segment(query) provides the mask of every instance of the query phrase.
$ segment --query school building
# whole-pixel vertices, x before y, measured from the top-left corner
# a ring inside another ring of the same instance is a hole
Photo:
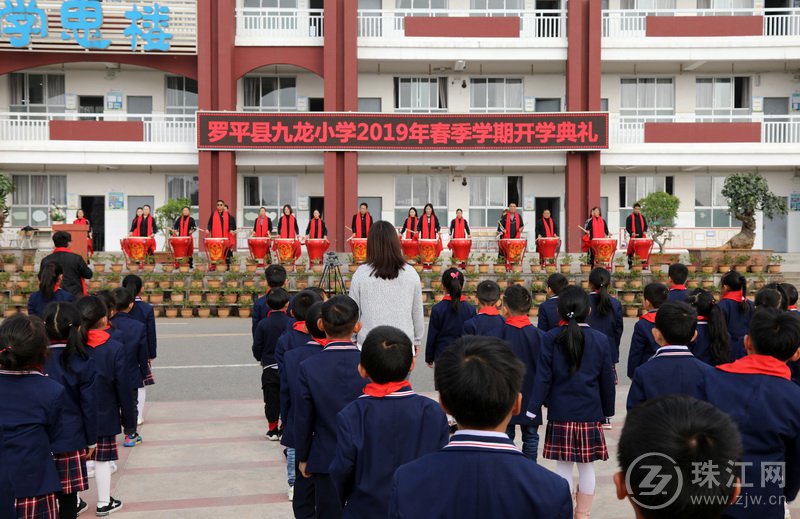
[[[577,251],[580,226],[592,205],[600,205],[615,236],[636,200],[656,190],[666,190],[682,199],[672,248],[718,246],[738,230],[738,222],[728,215],[721,188],[727,174],[758,171],[791,206],[788,215],[765,222],[759,217],[758,246],[798,253],[800,246],[800,0],[460,0],[27,0],[0,5],[0,172],[11,177],[16,187],[6,226],[49,228],[51,204],[67,208],[68,222],[81,207],[94,225],[96,249],[118,250],[137,206],[147,203],[156,208],[169,199],[189,196],[203,228],[217,198],[227,201],[240,226],[251,228],[260,205],[274,217],[286,202],[294,207],[303,231],[312,209],[321,208],[338,250],[345,250],[346,227],[360,200],[368,201],[371,213],[401,225],[409,207],[432,203],[444,226],[461,207],[473,228],[494,227],[504,206],[514,200],[530,224],[543,208],[550,208],[571,248]],[[195,111],[259,112],[378,112],[390,114],[508,114],[532,112],[609,112],[608,148],[601,151],[269,151],[198,151]]]

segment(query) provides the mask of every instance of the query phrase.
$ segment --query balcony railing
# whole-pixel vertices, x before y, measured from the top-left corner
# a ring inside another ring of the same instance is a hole
[[[191,144],[196,143],[196,124],[194,115],[146,114],[96,114],[30,113],[5,112],[0,114],[0,142],[11,141],[50,141],[50,121],[118,121],[143,122],[143,142],[160,143]]]
[[[324,35],[324,15],[322,10],[266,8],[239,8],[237,12],[237,44],[246,44],[248,40],[259,44],[288,45],[307,45],[312,46],[323,45]]]
[[[637,39],[646,37],[647,27],[647,17],[658,16],[671,17],[682,16],[694,17],[721,16],[763,16],[763,36],[800,36],[800,8],[767,8],[765,9],[663,9],[641,10],[603,10],[602,17],[602,33],[604,38],[621,39]]]
[[[724,116],[714,115],[679,114],[671,116],[652,116],[624,117],[616,115],[612,116],[609,122],[610,132],[610,141],[612,145],[645,144],[645,123],[649,122],[668,123],[674,122],[679,123],[739,122],[744,123],[761,122],[761,142],[772,144],[793,144],[800,143],[800,116],[782,115],[767,115],[755,117],[751,115],[734,115]]]

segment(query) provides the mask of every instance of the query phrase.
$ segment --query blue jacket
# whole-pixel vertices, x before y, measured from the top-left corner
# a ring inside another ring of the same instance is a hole
[[[280,336],[276,344],[275,353],[275,360],[279,369],[282,369],[285,355],[289,351],[295,348],[306,345],[312,338],[310,334],[294,328],[297,321],[292,320],[288,325],[286,330]]]
[[[301,363],[298,377],[299,395],[294,412],[295,422],[295,439],[296,459],[300,462],[307,461],[307,470],[311,473],[328,474],[330,464],[336,452],[336,415],[348,404],[360,396],[367,381],[360,377],[357,368],[360,361],[360,353],[357,347],[350,342],[330,342],[320,354],[312,356]]]
[[[94,445],[97,437],[97,401],[96,370],[93,358],[83,358],[76,354],[69,359],[69,369],[65,370],[60,361],[65,348],[65,344],[52,344],[49,348],[49,355],[45,363],[45,372],[48,377],[64,386],[65,392],[62,411],[62,434],[52,445],[53,450],[56,454],[85,449],[90,445]]]
[[[469,303],[465,301],[460,302],[458,311],[453,311],[450,300],[444,300],[433,305],[430,315],[425,354],[426,363],[433,363],[447,347],[464,335],[464,323],[476,315],[475,308]]]
[[[90,356],[93,360],[97,371],[95,383],[97,390],[97,437],[115,436],[121,432],[121,426],[128,428],[136,428],[136,405],[134,399],[135,387],[131,386],[124,344],[110,337],[106,342],[98,346],[87,348]]]
[[[636,370],[629,392],[627,400],[627,409],[629,410],[640,403],[660,396],[672,394],[682,394],[700,398],[701,394],[700,390],[704,377],[712,367],[694,357],[687,346],[665,346],[659,348],[655,355]]]
[[[52,455],[52,445],[63,433],[62,409],[65,397],[63,386],[38,372],[0,371],[0,414],[5,442],[4,461],[12,482],[15,497],[20,498],[40,496],[61,491],[61,484]]]
[[[507,341],[518,358],[525,364],[526,370],[521,391],[523,399],[521,413],[512,417],[510,425],[529,425],[538,426],[542,424],[541,409],[535,411],[536,417],[531,419],[525,412],[528,408],[533,391],[537,365],[545,333],[533,326],[525,315],[523,320],[529,324],[519,327],[514,325],[514,318],[510,318],[504,325],[501,338]]]
[[[508,438],[495,433],[463,430],[457,432],[445,448],[402,466],[395,472],[390,501],[389,515],[390,519],[426,518],[449,519],[521,518],[572,519],[572,501],[566,480],[533,462],[522,454]]]
[[[784,512],[783,502],[773,498],[773,503],[769,503],[769,496],[786,496],[786,501],[794,500],[800,489],[800,388],[789,380],[788,368],[775,358],[759,355],[749,355],[733,363],[719,366],[706,375],[704,386],[705,399],[729,415],[737,423],[743,444],[743,462],[753,464],[744,466],[744,481],[753,486],[749,488],[742,488],[742,496],[737,503],[725,510],[724,517],[771,519],[782,519]],[[770,481],[762,487],[761,483],[763,463],[785,463],[785,488],[781,489],[776,481]],[[760,505],[753,502],[761,495]],[[759,365],[769,368],[764,370],[759,369]],[[751,371],[742,373],[732,371]],[[746,501],[747,510],[743,505]]]
[[[710,340],[707,321],[698,321],[697,332],[697,338],[688,346],[695,357],[705,363],[711,365],[715,365],[712,359],[710,348]],[[743,341],[737,342],[730,341],[730,334],[728,334],[729,338],[729,362],[731,362],[745,356],[746,352],[744,348]]]
[[[146,328],[146,340],[148,348],[148,358],[152,360],[157,357],[157,345],[156,324],[153,306],[143,301],[137,296],[134,305],[129,315],[138,321],[144,324]]]
[[[607,336],[613,351],[613,361],[616,365],[619,361],[620,344],[624,326],[623,321],[623,311],[621,303],[615,297],[610,297],[611,307],[611,311],[609,315],[601,316],[597,309],[597,303],[599,296],[594,292],[589,295],[591,312],[586,321],[592,329],[599,331]]]
[[[554,329],[547,333],[544,339],[534,385],[534,393],[528,408],[529,415],[536,413],[543,404],[548,404],[548,421],[558,421],[597,422],[614,415],[615,407],[615,378],[613,370],[611,348],[605,335],[583,324],[584,348],[580,366],[574,374],[570,375],[567,359],[561,346],[555,342],[564,327]]]
[[[283,359],[283,365],[279,371],[280,383],[280,415],[284,427],[280,443],[285,446],[291,448],[295,448],[295,420],[294,413],[296,406],[292,404],[299,398],[299,382],[298,377],[300,364],[306,359],[321,352],[323,348],[319,343],[312,340],[286,353]]]
[[[630,345],[627,368],[627,375],[632,380],[635,370],[655,354],[659,346],[653,336],[652,331],[656,325],[654,324],[656,311],[653,309],[639,319],[635,325]]]
[[[260,321],[267,316],[270,310],[267,304],[266,295],[265,295],[258,298],[253,304],[251,315],[251,333],[254,334],[257,326]],[[287,310],[287,315],[291,310],[291,296]]]
[[[278,367],[275,358],[275,349],[279,338],[286,330],[287,325],[290,321],[290,317],[283,311],[274,311],[259,322],[253,335],[252,353],[254,357],[263,367],[272,366]]]
[[[464,335],[486,336],[495,337],[501,337],[502,332],[505,321],[502,316],[482,313],[479,309],[476,315],[464,322]]]
[[[54,294],[52,298],[48,299],[44,298],[43,294],[39,290],[30,294],[27,306],[29,315],[35,315],[41,318],[44,314],[46,306],[52,302],[72,302],[76,297],[71,293],[63,289],[59,289]]]
[[[681,302],[688,303],[688,290],[684,289],[675,289],[673,288],[668,290],[668,301],[675,302]]]
[[[561,318],[558,312],[558,296],[553,296],[539,306],[539,310],[537,327],[543,331],[547,332],[554,328],[558,327]]]
[[[447,418],[440,405],[432,399],[414,394],[410,386],[383,397],[375,397],[364,395],[346,406],[337,416],[337,439],[336,454],[330,466],[330,474],[343,508],[343,518],[362,518],[367,519],[387,517],[393,477],[397,467],[439,450],[447,444],[449,437]]]
[[[144,386],[143,381],[149,374],[148,359],[148,351],[145,325],[135,319],[129,313],[119,312],[111,320],[112,336],[124,344],[126,361],[129,377],[129,384],[134,390]]]
[[[5,448],[5,444],[3,432],[3,426],[0,422],[0,517],[4,517],[13,518],[17,515],[15,506],[15,502],[13,486],[10,478],[9,461]]]
[[[721,299],[717,304],[725,316],[726,321],[731,337],[732,344],[740,341],[749,331],[749,323],[754,311],[754,303],[748,300],[747,303],[750,311],[742,312],[737,302],[729,299]]]

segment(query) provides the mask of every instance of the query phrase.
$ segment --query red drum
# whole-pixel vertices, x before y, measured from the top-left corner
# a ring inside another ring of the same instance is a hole
[[[294,264],[295,260],[300,257],[301,249],[299,239],[295,238],[275,238],[273,241],[273,249],[277,251],[278,255],[278,259],[280,263],[289,264]]]
[[[516,239],[503,239],[499,240],[499,249],[504,252],[507,264],[516,263],[521,263],[523,259],[527,246],[527,240],[518,238]]]
[[[353,237],[348,240],[352,252],[353,258],[356,263],[362,263],[366,261],[367,253],[367,238],[359,238]]]
[[[451,249],[453,259],[461,263],[465,263],[467,261],[471,248],[472,240],[464,238],[454,238],[449,241],[448,248]]]
[[[616,251],[617,241],[613,238],[595,238],[590,241],[590,246],[594,254],[594,266],[602,266],[608,269],[612,268],[613,259]]]
[[[438,258],[442,248],[441,238],[437,239],[418,239],[420,259],[423,264],[431,264]]]
[[[225,261],[230,246],[230,242],[228,238],[214,238],[206,237],[204,240],[204,246],[209,262],[221,262]]]
[[[401,238],[401,244],[405,258],[408,260],[417,259],[419,255],[419,242],[415,239],[411,239]]]
[[[628,250],[628,254],[637,256],[639,260],[641,260],[644,267],[649,269],[649,260],[653,245],[653,240],[649,238],[632,238],[629,243]]]
[[[127,258],[128,263],[135,262],[142,263],[147,255],[153,253],[155,249],[155,242],[154,238],[148,237],[129,237],[121,239],[121,247]]]
[[[540,262],[543,264],[547,263],[554,264],[556,263],[557,254],[560,247],[561,239],[556,237],[545,237],[536,239],[537,248],[540,258]]]
[[[175,259],[190,258],[193,254],[193,238],[190,236],[173,236],[169,238],[169,244]]]
[[[330,246],[330,243],[328,239],[307,239],[305,243],[310,264],[321,264],[322,262],[323,256]]]
[[[268,255],[271,242],[271,239],[267,237],[250,237],[248,240],[248,247],[252,258],[258,261],[259,263],[264,264]]]

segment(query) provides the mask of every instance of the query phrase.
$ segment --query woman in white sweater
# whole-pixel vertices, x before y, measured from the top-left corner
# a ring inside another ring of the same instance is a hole
[[[387,325],[393,326],[405,332],[413,342],[416,354],[424,334],[424,318],[420,278],[416,271],[405,261],[399,239],[394,228],[388,221],[378,221],[370,229],[367,241],[367,260],[353,275],[349,294],[360,307],[362,327],[358,334],[357,340],[360,345],[372,329],[378,326]]]

